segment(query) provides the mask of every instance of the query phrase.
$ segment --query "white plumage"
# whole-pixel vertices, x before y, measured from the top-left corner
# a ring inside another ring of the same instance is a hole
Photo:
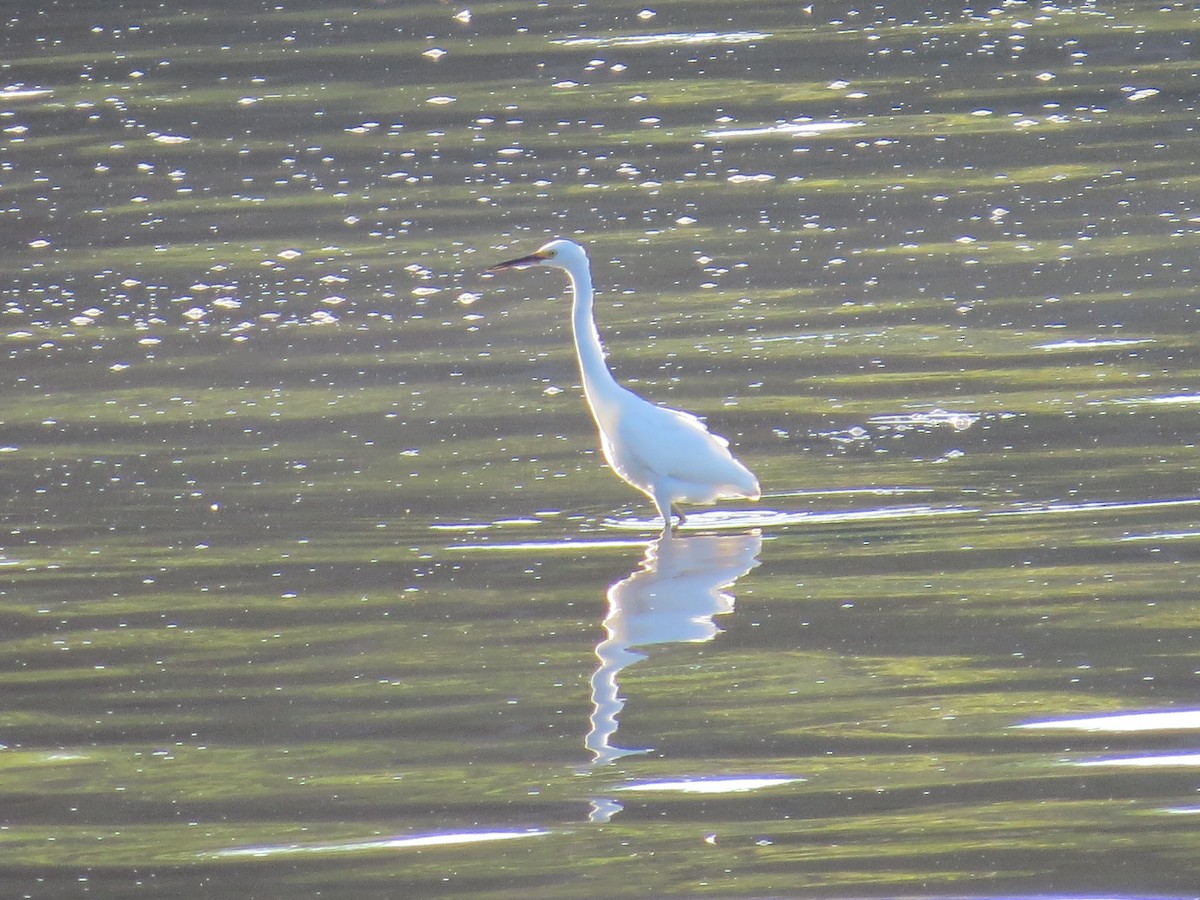
[[[554,240],[530,255],[493,265],[488,272],[545,265],[567,271],[573,291],[572,323],[575,346],[586,400],[598,429],[604,458],[619,476],[652,499],[664,521],[664,533],[672,531],[672,513],[685,521],[676,503],[707,503],[726,498],[759,499],[760,491],[756,477],[730,453],[727,439],[709,432],[703,422],[690,413],[652,404],[616,382],[607,366],[593,315],[594,294],[587,254],[583,247],[569,240]]]

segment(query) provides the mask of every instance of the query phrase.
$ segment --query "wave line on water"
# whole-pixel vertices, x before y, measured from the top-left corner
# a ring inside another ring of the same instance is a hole
[[[1200,537],[1200,531],[1182,531],[1180,532],[1157,532],[1145,534],[1128,534],[1121,537],[1120,541],[1127,542],[1162,541],[1195,539]]]
[[[1200,767],[1200,753],[1183,753],[1181,754],[1164,754],[1133,757],[1116,757],[1074,761],[1073,765],[1086,767],[1105,766],[1128,767],[1149,767],[1153,768],[1162,767]]]
[[[740,129],[717,129],[704,132],[703,137],[713,139],[784,136],[788,137],[813,136],[841,130],[866,126],[864,121],[825,121],[821,122],[791,123]]]
[[[7,100],[27,99],[48,96],[53,93],[53,89],[37,88],[28,88],[11,87],[0,89],[0,99]]]
[[[485,522],[432,523],[428,526],[431,530],[444,531],[467,531],[484,530],[508,526],[533,526],[542,524],[542,520],[535,518],[511,518]]]
[[[637,782],[612,788],[616,791],[659,791],[689,793],[710,794],[745,793],[761,789],[807,781],[802,777],[774,776],[716,776],[708,777],[685,778],[677,781]]]
[[[647,541],[634,539],[594,540],[564,540],[555,540],[520,542],[459,544],[451,545],[446,550],[479,551],[498,551],[503,552],[537,550],[575,550],[643,548]]]
[[[936,408],[930,411],[898,414],[882,414],[871,416],[868,420],[869,424],[890,426],[899,428],[948,426],[956,431],[965,431],[982,419],[980,414],[973,413],[949,411],[941,408]]]
[[[890,487],[839,488],[821,489],[799,489],[763,492],[763,499],[795,497],[849,496],[858,495],[881,496],[896,496],[908,494],[933,494],[937,489],[930,487]]]
[[[1035,345],[1034,349],[1039,349],[1048,351],[1069,350],[1084,350],[1091,349],[1128,347],[1156,343],[1155,339],[1148,338],[1130,339],[1069,339]]]
[[[1153,712],[1130,712],[1065,719],[1021,723],[1011,727],[1025,729],[1074,730],[1092,732],[1118,732],[1200,730],[1200,709],[1188,709]]]
[[[825,512],[813,511],[754,510],[702,512],[690,514],[685,524],[680,526],[683,531],[721,529],[760,528],[798,524],[830,524],[866,521],[887,521],[901,519],[913,519],[972,514],[978,514],[980,510],[974,507],[939,507],[922,505]],[[626,530],[645,530],[661,527],[661,519],[607,519],[602,523],[608,527]]]
[[[1010,509],[1002,509],[986,514],[993,517],[1044,515],[1060,513],[1095,512],[1168,508],[1200,505],[1200,498],[1177,498],[1163,500],[1119,501],[1088,501],[1077,503],[1017,503]]]
[[[465,832],[430,834],[325,844],[287,844],[237,847],[214,851],[203,855],[214,857],[262,857],[278,855],[356,852],[371,850],[414,848],[457,845],[493,841],[508,840],[549,835],[550,831],[542,828],[522,831]]]
[[[1144,404],[1167,405],[1183,405],[1200,404],[1200,394],[1190,393],[1177,394],[1148,397],[1122,398],[1115,398],[1112,402],[1122,405],[1140,405]]]
[[[688,45],[710,43],[733,44],[769,39],[773,34],[762,32],[685,32],[681,33],[648,34],[607,37],[578,37],[552,40],[553,44],[569,47],[639,47],[659,45]]]

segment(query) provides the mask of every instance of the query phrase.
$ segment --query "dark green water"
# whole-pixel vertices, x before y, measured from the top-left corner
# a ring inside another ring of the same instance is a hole
[[[1184,898],[1198,896],[1200,728],[1197,256],[1197,11],[1183,3],[803,6],[792,2],[502,3],[16,4],[4,17],[0,94],[0,459],[5,537],[0,564],[0,895],[31,896]],[[699,512],[679,539],[659,544],[650,506],[605,470],[578,386],[561,274],[481,272],[556,235],[587,244],[601,293],[596,310],[617,376],[649,398],[703,414],[762,480],[764,499]]]

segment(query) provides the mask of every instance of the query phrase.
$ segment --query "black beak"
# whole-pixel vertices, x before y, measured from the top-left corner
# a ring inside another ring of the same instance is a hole
[[[545,258],[535,253],[511,260],[498,263],[489,267],[485,271],[488,273],[497,273],[511,269],[517,269],[529,267],[538,264]]]

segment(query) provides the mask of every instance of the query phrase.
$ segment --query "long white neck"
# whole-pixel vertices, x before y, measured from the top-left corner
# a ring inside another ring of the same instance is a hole
[[[604,407],[604,400],[619,388],[605,361],[605,355],[594,319],[593,308],[594,294],[590,272],[585,268],[579,271],[573,270],[568,272],[573,290],[572,329],[585,393],[592,402],[593,409],[598,412]]]

